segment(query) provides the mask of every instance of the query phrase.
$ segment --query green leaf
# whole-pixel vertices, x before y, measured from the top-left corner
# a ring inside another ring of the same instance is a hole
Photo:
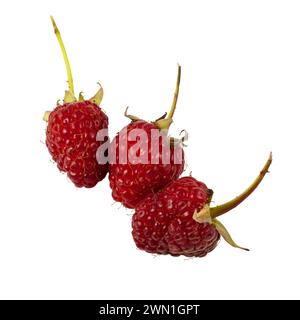
[[[232,246],[236,248],[238,248],[244,250],[249,251],[249,249],[242,247],[239,246],[234,242],[229,233],[225,227],[221,222],[216,219],[214,219],[213,218],[212,223],[220,234],[224,239],[224,240]]]
[[[88,100],[94,103],[99,106],[103,98],[104,92],[102,87],[100,83],[98,81],[98,84],[100,87],[96,94],[91,98]]]
[[[64,103],[72,103],[77,101],[76,98],[71,91],[67,90],[66,89],[64,99]]]

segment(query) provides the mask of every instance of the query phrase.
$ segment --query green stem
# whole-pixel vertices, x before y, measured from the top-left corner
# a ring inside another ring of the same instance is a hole
[[[174,111],[175,113],[178,98],[180,85],[181,75],[181,67],[182,66],[178,65],[178,69],[176,85],[173,101],[170,112],[169,113],[167,117],[167,119],[172,119],[174,115]]]
[[[69,90],[74,97],[74,89],[72,73],[69,61],[65,47],[62,39],[61,36],[59,29],[58,29],[54,19],[52,16],[50,16],[53,26],[55,34],[59,43],[63,56],[66,68],[68,79]]]
[[[269,168],[272,162],[272,153],[270,153],[269,157],[263,168],[260,173],[251,185],[242,193],[237,197],[230,201],[218,206],[211,208],[210,209],[211,218],[213,219],[231,210],[236,207],[248,197],[258,186],[261,182],[268,171]]]
[[[158,129],[163,130],[168,130],[173,121],[174,111],[175,113],[178,98],[179,92],[180,83],[181,77],[181,67],[182,66],[178,65],[178,69],[176,85],[174,96],[171,108],[166,118],[164,117],[162,117],[156,120],[154,123]]]

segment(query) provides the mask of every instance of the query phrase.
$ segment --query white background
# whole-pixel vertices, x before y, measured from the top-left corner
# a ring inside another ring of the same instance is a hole
[[[0,298],[115,299],[193,298],[197,299],[300,298],[299,287],[299,177],[300,153],[299,149],[300,71],[300,1],[98,1],[53,1],[2,1],[0,5],[0,34],[1,38],[0,65],[1,106],[0,121],[1,156],[0,161]],[[222,241],[214,252],[202,259],[175,258],[168,256],[156,257],[136,249],[131,236],[131,212],[112,201],[107,179],[91,190],[75,188],[52,162],[44,143],[46,124],[42,121],[43,111],[53,109],[67,87],[65,70],[60,50],[52,29],[49,14],[54,15],[63,37],[71,62],[77,94],[82,89],[88,98],[97,90],[97,80],[102,83],[105,93],[102,105],[110,117],[111,136],[128,123],[122,113],[128,104],[131,112],[150,120],[155,119],[170,107],[174,90],[178,61],[182,66],[182,85],[172,132],[176,136],[182,128],[188,130],[190,138],[187,150],[187,171],[214,190],[214,202],[219,204],[235,196],[250,184],[266,161],[269,151],[273,150],[274,160],[270,172],[256,192],[239,207],[221,219],[239,244],[250,247],[250,253],[234,249]]]

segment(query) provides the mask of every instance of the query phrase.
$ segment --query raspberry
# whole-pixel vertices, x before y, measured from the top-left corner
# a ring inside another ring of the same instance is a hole
[[[150,148],[153,139],[150,131],[159,130],[167,137],[167,132],[173,120],[172,119],[176,106],[179,88],[181,70],[179,65],[178,70],[177,84],[172,107],[168,116],[165,115],[153,122],[147,122],[134,116],[128,115],[126,110],[125,115],[133,121],[120,131],[110,145],[110,154],[115,153],[115,162],[110,159],[109,172],[109,178],[112,191],[112,196],[116,201],[121,202],[126,208],[133,208],[149,194],[155,193],[180,176],[184,168],[184,155],[180,141],[173,138],[169,138],[169,143],[170,161],[164,163],[164,157],[167,151],[163,147],[163,142],[159,139],[159,146],[158,150],[154,151]],[[129,138],[130,134],[137,129],[142,130],[145,135],[141,139],[147,140],[147,144],[142,144],[137,152],[140,155],[146,155],[147,163],[143,163],[131,160],[129,156],[131,148],[135,145],[137,141],[131,141]],[[125,154],[125,163],[120,160],[119,153]],[[126,140],[119,141],[122,134]],[[156,163],[151,162],[151,159],[156,159]],[[128,146],[124,151],[124,144]]]
[[[69,103],[57,107],[49,114],[46,136],[46,144],[51,155],[60,170],[67,173],[68,176],[77,187],[92,187],[104,178],[108,170],[108,164],[98,164],[96,157],[96,152],[101,143],[95,140],[98,131],[108,126],[108,118],[97,105],[89,101]]]
[[[192,218],[195,210],[201,210],[209,200],[210,194],[210,190],[202,183],[191,177],[183,177],[171,183],[163,190],[155,195],[149,195],[136,207],[132,222],[133,232],[132,230],[133,237],[138,248],[151,253],[192,256],[202,257],[215,248],[220,237],[216,229],[210,223],[198,223]]]
[[[132,235],[137,247],[150,253],[165,254],[169,254],[175,256],[183,255],[189,257],[203,257],[217,246],[220,235],[231,245],[245,250],[249,250],[239,246],[234,242],[226,229],[216,218],[217,217],[232,209],[238,205],[255,190],[267,172],[272,160],[271,154],[263,169],[252,185],[243,193],[235,199],[224,204],[213,208],[209,207],[213,192],[203,183],[198,181],[192,177],[184,177],[172,182],[162,190],[156,194],[149,195],[137,205],[132,220]]]
[[[115,164],[110,163],[109,170],[109,178],[112,191],[112,195],[115,200],[122,203],[126,208],[133,208],[150,193],[156,192],[162,188],[171,181],[177,179],[183,171],[184,167],[184,159],[177,164],[175,160],[175,155],[178,151],[183,153],[181,146],[171,146],[170,151],[170,164],[163,164],[162,158],[163,154],[160,142],[160,151],[158,154],[159,160],[159,164],[151,164],[135,163],[129,162],[128,155],[127,156],[127,164],[121,164],[119,160],[119,150],[120,146],[119,141],[119,134],[117,136],[111,145],[117,150]],[[121,131],[126,130],[128,136],[133,129],[143,129],[147,135],[149,143],[151,140],[151,130],[156,128],[154,124],[144,121],[139,120],[130,124]],[[152,155],[150,147],[143,150],[142,148],[139,153],[148,153],[148,159],[151,159]],[[128,150],[133,146],[135,142],[129,141],[127,139]]]
[[[58,104],[56,108],[51,112],[47,111],[44,116],[44,120],[48,122],[46,133],[46,145],[53,159],[57,164],[59,170],[66,172],[71,181],[78,187],[85,187],[89,188],[93,187],[106,176],[108,169],[108,164],[98,164],[96,157],[97,148],[107,141],[96,141],[96,136],[99,130],[108,128],[108,118],[99,106],[103,96],[103,90],[101,86],[96,95],[89,100],[84,100],[83,95],[79,93],[79,102],[74,95],[74,91],[72,74],[68,58],[58,29],[53,18],[51,17],[55,33],[61,47],[68,75],[69,90],[65,92],[64,102],[62,105]]]

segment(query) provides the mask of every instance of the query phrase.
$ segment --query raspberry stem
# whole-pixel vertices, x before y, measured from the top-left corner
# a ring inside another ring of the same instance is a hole
[[[68,78],[68,82],[69,90],[74,97],[74,89],[72,73],[69,61],[65,47],[59,30],[57,26],[53,17],[51,16],[50,16],[53,26],[55,34],[59,43],[63,56],[66,68]]]
[[[176,109],[179,92],[181,76],[181,67],[178,63],[178,70],[177,75],[176,86],[173,100],[171,108],[166,118],[160,118],[154,122],[157,128],[161,130],[168,130],[173,121],[173,117]]]
[[[181,75],[181,67],[178,63],[178,69],[176,85],[174,96],[172,104],[171,109],[167,117],[167,119],[173,120],[172,119],[174,115],[174,111],[175,113],[178,98],[180,85]]]
[[[269,168],[272,162],[272,152],[271,152],[268,159],[260,173],[251,185],[242,193],[237,197],[230,201],[218,206],[211,208],[210,209],[210,214],[212,219],[213,219],[231,210],[236,207],[246,199],[258,186],[261,182],[268,171]]]

